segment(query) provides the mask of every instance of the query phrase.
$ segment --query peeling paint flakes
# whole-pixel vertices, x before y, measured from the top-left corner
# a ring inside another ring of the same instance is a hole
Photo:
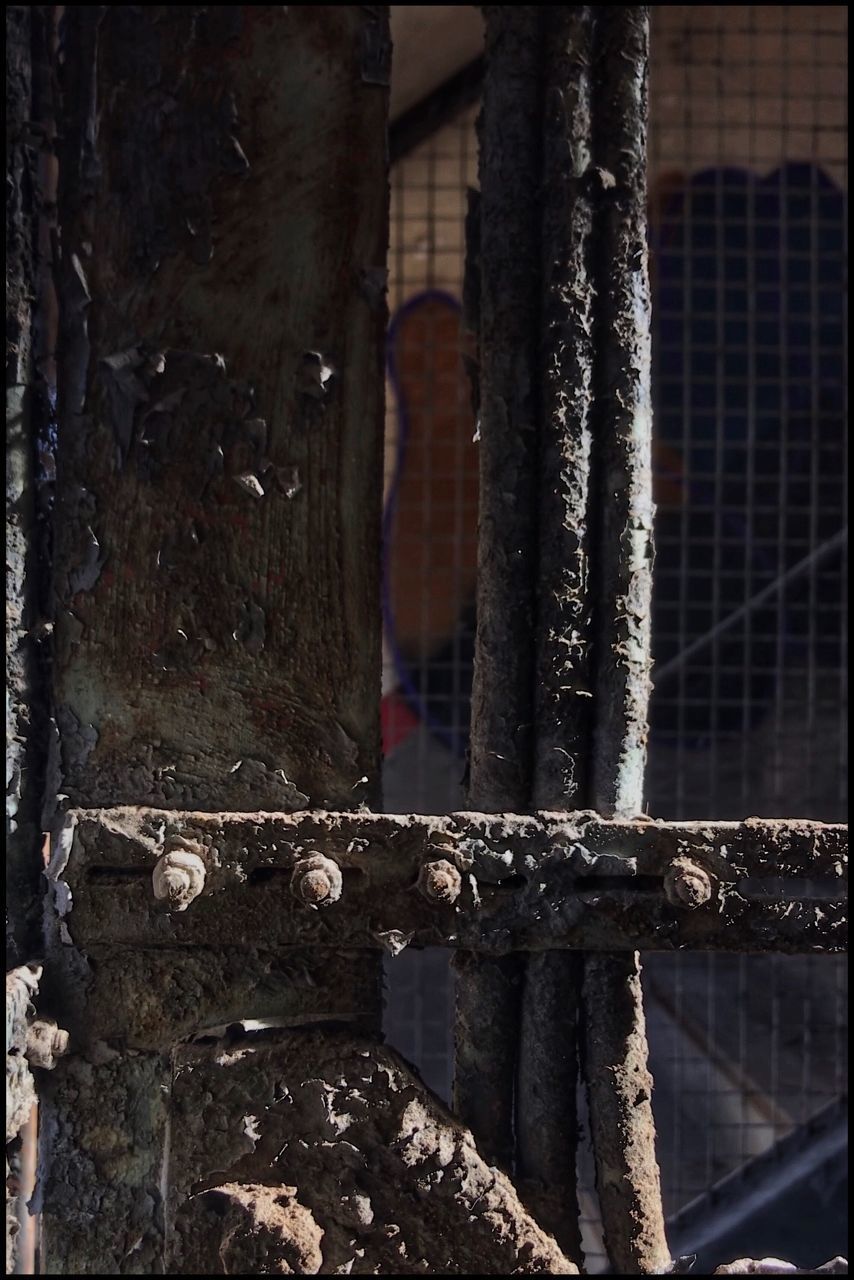
[[[305,394],[317,399],[323,399],[330,389],[330,385],[336,372],[335,368],[321,352],[310,350],[304,352],[301,370],[299,376],[300,390]]]
[[[91,301],[91,296],[85,272],[79,257],[76,253],[71,253],[71,266],[79,291],[78,297],[74,299],[75,303],[80,306],[90,305]]]
[[[91,526],[86,526],[86,534],[88,542],[83,561],[69,576],[69,583],[72,594],[82,591],[90,591],[99,578],[106,559],[106,553],[102,553],[100,544]]]
[[[405,933],[399,930],[389,930],[387,931],[375,931],[373,935],[393,957],[399,955],[413,939],[414,932]]]
[[[258,1142],[261,1136],[258,1117],[254,1115],[248,1114],[243,1117],[243,1134],[254,1144]]]
[[[245,472],[236,475],[232,477],[237,484],[246,492],[257,498],[261,498],[265,496],[265,491],[257,476],[252,473]]]

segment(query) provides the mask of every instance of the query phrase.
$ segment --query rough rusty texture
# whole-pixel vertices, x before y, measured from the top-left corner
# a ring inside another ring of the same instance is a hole
[[[168,1271],[174,1274],[576,1274],[576,1268],[525,1210],[507,1176],[485,1162],[468,1131],[417,1081],[398,1056],[368,1040],[344,1034],[304,1032],[188,1046],[177,1053],[172,1093],[170,1213],[174,1214]],[[214,1157],[213,1162],[197,1159],[203,1149]]]
[[[591,185],[591,70],[593,18],[588,6],[557,6],[542,10],[543,50],[540,371],[535,719],[532,795],[537,808],[570,809],[586,804],[591,702],[588,504],[590,476],[590,411],[592,398],[594,285],[591,256],[595,191]],[[556,952],[528,957],[523,990],[516,1100],[517,1173],[530,1203],[570,1256],[582,1257],[576,1179],[578,1057],[576,1022],[580,1007],[581,964],[576,957]]]
[[[596,1166],[596,1180],[608,1255],[621,1274],[658,1274],[670,1257],[665,1237],[651,1104],[653,1083],[649,1069],[638,956],[604,954],[584,957],[583,999],[585,1006],[583,1045],[583,1068],[589,1096],[588,1112]]]
[[[514,1139],[513,1116],[518,1045],[521,990],[525,964],[522,956],[508,955],[495,960],[464,950],[454,957],[455,1014],[454,1109],[472,1130],[484,1158],[509,1172],[514,1170]]]
[[[646,212],[646,143],[648,55],[648,6],[612,6],[599,10],[594,141],[599,184],[597,344],[596,407],[594,429],[597,537],[591,586],[596,612],[595,722],[593,752],[593,796],[595,808],[606,815],[639,813],[646,756],[651,661],[650,640],[653,511],[651,477],[650,307]]]
[[[6,1271],[10,1275],[16,1262],[16,1240],[20,1219],[28,1212],[23,1201],[24,1188],[17,1182],[22,1162],[18,1137],[28,1122],[35,1123],[34,1110],[39,1098],[31,1068],[52,1071],[68,1047],[68,1034],[50,1019],[36,1018],[33,1003],[42,974],[42,965],[28,964],[6,973]]]
[[[56,695],[64,790],[75,804],[153,803],[207,809],[342,807],[379,799],[379,545],[381,489],[383,292],[365,285],[385,263],[386,199],[384,123],[386,100],[365,35],[383,16],[363,7],[125,7],[69,9],[63,195],[61,413],[56,562]]]
[[[468,796],[473,809],[523,812],[530,804],[536,550],[536,476],[538,403],[540,100],[541,20],[538,6],[486,6],[485,70],[479,126],[481,197],[472,202],[468,241],[478,252],[468,279],[467,316],[478,329],[478,380],[480,449],[477,626],[473,677]],[[506,1153],[512,1149],[512,1103],[516,1062],[518,994],[516,978],[508,982],[505,965],[490,973],[491,960],[474,958],[457,970],[454,1098],[458,1112],[487,1151]],[[482,1039],[475,1045],[469,1042],[470,1028],[481,1027]],[[488,1000],[489,1016],[485,1018],[481,1000]],[[479,285],[479,299],[471,298],[473,285]],[[496,1100],[484,1108],[485,1092]],[[479,230],[470,225],[477,215]]]
[[[381,998],[381,972],[361,952],[290,948],[286,951],[264,948],[251,940],[243,946],[200,946],[185,950],[168,947],[160,950],[94,945],[86,949],[88,966],[82,978],[86,1000],[67,1003],[67,1022],[80,1052],[96,1060],[107,1042],[137,1049],[163,1049],[213,1029],[254,1019],[278,1025],[302,1026],[317,1023],[345,1023],[367,1033],[375,1029],[377,1009]],[[101,968],[110,973],[110,984],[96,980]]]
[[[594,361],[592,233],[597,180],[591,157],[591,102],[592,12],[588,6],[556,6],[545,10],[545,75],[542,240],[542,398],[538,504],[539,526],[534,807],[545,809],[574,809],[586,804],[591,718],[591,607],[588,518]]]
[[[8,970],[31,953],[29,944],[37,889],[38,864],[35,855],[34,811],[25,785],[32,672],[27,636],[27,563],[35,515],[33,461],[29,406],[31,376],[32,316],[35,289],[33,189],[36,169],[34,152],[27,144],[25,125],[32,117],[32,6],[9,6],[6,10],[6,189],[6,689],[6,886],[9,899],[6,910],[6,1113],[6,1272],[11,1273],[15,1261],[18,1197],[8,1161],[17,1162],[18,1152],[7,1145],[16,1140],[35,1103],[34,1083],[23,1053],[26,1037],[26,1010],[31,986],[16,982]],[[33,973],[27,968],[16,971],[33,979]],[[22,989],[23,999],[15,1000],[15,992]]]
[[[479,130],[481,191],[479,349],[480,389],[480,479],[477,632],[473,678],[469,802],[474,809],[523,812],[530,804],[536,542],[536,473],[538,403],[540,115],[541,26],[538,6],[486,6],[486,68]]]
[[[39,64],[42,60],[47,11],[41,6],[11,6],[6,8],[6,188],[6,797],[6,887],[8,895],[6,921],[6,968],[40,955],[40,811],[47,737],[40,654],[39,538],[37,532],[37,420],[41,398],[36,388],[38,266],[39,156],[45,140],[37,122],[41,116]]]
[[[379,590],[384,292],[378,286],[386,254],[387,9],[381,6],[257,7],[82,6],[65,10],[62,91],[59,435],[54,573],[56,758],[52,786],[76,804],[166,803],[180,810],[343,808],[379,800]],[[53,994],[70,1011],[75,1054],[51,1080],[43,1220],[46,1266],[71,1273],[156,1272],[163,1270],[163,1174],[170,1037],[259,1012],[272,1019],[310,1016],[306,976],[263,949],[264,913],[242,920],[237,958],[219,933],[198,956],[128,952],[124,940],[83,953],[69,944],[61,892],[50,915]],[[379,1025],[379,957],[363,954],[330,965],[339,992],[323,981],[315,994],[327,1015]],[[199,907],[194,853],[164,850],[158,909]],[[118,904],[125,888],[113,885],[104,896]]]
[[[578,1044],[577,1040],[582,968],[581,957],[576,953],[547,951],[526,957],[520,1031],[516,1118],[516,1171],[518,1192],[543,1226],[551,1232],[569,1257],[582,1257],[576,1188]]]
[[[33,1002],[42,973],[41,965],[29,964],[7,972],[5,990],[6,1036],[6,1139],[7,1143],[16,1137],[25,1123],[36,1100],[32,1076],[29,1069],[27,1052],[29,1031],[35,1015]]]
[[[41,966],[30,963],[6,973],[6,1164],[6,1232],[5,1237],[6,1273],[11,1274],[15,1266],[17,1237],[21,1204],[17,1183],[17,1174],[20,1164],[20,1145],[18,1137],[31,1115],[37,1100],[35,1084],[31,1069],[30,1043],[35,1011],[33,1003],[42,971]]]
[[[48,10],[40,5],[6,7],[6,616],[5,637],[6,707],[6,1077],[7,1085],[6,1178],[6,1273],[15,1267],[19,1216],[26,1212],[17,1192],[22,1171],[19,1133],[32,1114],[37,1095],[29,1064],[37,1055],[35,1042],[31,1058],[26,1044],[34,994],[42,966],[25,963],[43,955],[41,932],[42,868],[40,815],[47,747],[47,716],[42,655],[44,575],[42,569],[37,453],[45,387],[36,379],[40,340],[38,304],[40,276],[38,239],[41,204],[40,159],[46,145],[43,71]]]
[[[798,821],[755,820],[719,824],[605,820],[589,812],[532,816],[460,814],[438,817],[360,813],[214,814],[121,808],[71,813],[50,874],[64,929],[77,946],[258,947],[261,928],[264,946],[314,946],[324,949],[443,945],[501,955],[515,950],[582,949],[844,950],[846,939],[847,827]],[[179,839],[198,846],[207,869],[202,893],[185,910],[171,911],[153,895],[152,876],[166,841]],[[292,891],[293,870],[304,858],[321,852],[342,870],[341,899],[318,907],[301,901]],[[672,903],[664,883],[672,865],[686,859],[706,872],[715,892],[701,905]],[[460,894],[453,901],[427,898],[417,887],[423,866],[435,861],[437,848],[461,874]]]
[[[728,1264],[724,1264],[716,1268],[712,1275],[745,1274],[817,1274],[821,1275],[836,1274],[848,1274],[848,1259],[838,1256],[815,1268],[799,1268],[793,1264],[776,1258],[754,1259],[739,1259]]]
[[[646,150],[649,13],[647,6],[613,6],[598,9],[594,69],[594,175],[598,183],[597,238],[597,355],[592,479],[596,538],[592,554],[591,591],[595,612],[594,719],[590,803],[603,815],[631,816],[642,811],[651,661],[652,522],[650,344],[650,303],[647,244]],[[668,1259],[657,1161],[638,955],[611,955],[586,960],[583,990],[588,1098],[605,1243],[614,1270],[627,1274],[656,1272]]]
[[[42,1270],[48,1274],[163,1274],[163,1189],[161,1181],[168,1130],[170,1055],[135,1051],[123,1052],[104,1044],[96,1062],[73,1053],[50,1077],[49,1106],[42,1106],[41,1140],[50,1150],[50,1161],[36,1207],[42,1210]]]

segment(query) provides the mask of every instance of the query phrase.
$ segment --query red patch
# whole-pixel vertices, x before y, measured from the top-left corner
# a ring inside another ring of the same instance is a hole
[[[419,719],[399,693],[393,692],[383,697],[381,704],[381,724],[383,756],[387,756],[398,746],[407,739],[419,724]]]

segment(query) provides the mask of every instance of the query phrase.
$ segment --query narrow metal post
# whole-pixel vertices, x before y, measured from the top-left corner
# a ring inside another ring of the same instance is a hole
[[[477,629],[473,682],[469,802],[482,812],[523,811],[529,803],[533,705],[532,664],[536,575],[536,495],[538,392],[540,114],[540,20],[537,6],[488,6],[487,11],[486,69],[480,125],[481,236],[480,241],[480,480]]]
[[[602,816],[629,816],[642,812],[651,662],[650,641],[652,530],[650,353],[650,307],[646,227],[646,147],[649,14],[646,6],[611,6],[598,10],[594,142],[601,203],[597,273],[599,286],[595,440],[596,502],[599,525],[591,593],[597,609],[592,802]],[[656,1273],[669,1259],[662,1209],[638,954],[586,956],[584,964],[584,1070],[606,1247],[615,1270],[623,1274]]]
[[[473,681],[469,805],[484,812],[524,811],[529,805],[531,781],[533,622],[536,554],[536,466],[539,281],[540,82],[541,24],[537,6],[487,6],[486,13],[486,67],[480,123],[480,487],[477,639]],[[499,962],[468,956],[457,961],[454,1104],[488,1158],[511,1168],[514,1144],[513,1121],[521,960],[515,956]]]
[[[541,435],[537,500],[539,509],[534,807],[538,809],[575,809],[587,806],[592,680],[590,655],[592,612],[589,572],[590,533],[588,508],[591,460],[591,412],[593,392],[595,283],[592,268],[595,190],[591,173],[593,9],[579,6],[555,6],[544,9],[544,153],[542,194]]]
[[[541,405],[538,480],[538,561],[537,572],[533,807],[555,811],[583,807],[587,800],[591,696],[588,498],[591,454],[590,417],[594,363],[592,248],[594,192],[590,183],[592,111],[591,90],[593,10],[585,6],[543,7],[543,66],[540,366]],[[578,1048],[577,1037],[582,968],[580,955],[549,952],[527,958],[520,1025],[516,1115],[517,1171],[520,1187],[537,1215],[571,1257],[582,1255],[576,1181]]]
[[[481,141],[481,494],[477,648],[474,678],[470,803],[485,811],[594,807],[607,815],[641,811],[649,686],[652,507],[650,477],[649,300],[646,249],[646,96],[648,13],[646,7],[489,7]],[[571,1255],[580,1251],[575,1184],[576,1141],[577,1021],[582,993],[580,958],[548,953],[526,960],[523,988],[467,958],[458,988],[457,1106],[488,1151],[514,1151],[520,1187],[539,1216]],[[621,1272],[653,1271],[666,1260],[637,956],[587,961],[583,998],[588,1089],[603,1221],[612,1262]],[[518,1047],[508,1039],[519,1001]],[[485,1037],[474,1053],[473,1028]]]
[[[568,1256],[581,1259],[581,1241],[576,1180],[577,1132],[578,1030],[582,974],[582,956],[577,952],[552,950],[526,955],[521,1005],[516,1111],[517,1184],[521,1196]]]

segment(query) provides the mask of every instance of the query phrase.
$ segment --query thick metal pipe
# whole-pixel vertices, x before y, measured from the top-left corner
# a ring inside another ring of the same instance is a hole
[[[525,811],[530,802],[536,542],[537,346],[539,301],[539,236],[541,19],[537,6],[486,6],[486,69],[480,123],[479,347],[480,351],[480,485],[477,632],[473,682],[468,800],[471,807],[486,812]],[[489,1159],[511,1168],[521,959],[498,962],[468,956],[456,963],[456,998],[454,1106]]]
[[[595,187],[592,178],[592,134],[591,66],[593,54],[593,9],[585,6],[555,6],[544,9],[544,99],[541,251],[542,271],[541,332],[541,412],[538,481],[538,552],[536,650],[536,717],[533,797],[535,809],[568,810],[587,807],[588,772],[592,701],[589,495],[591,463],[591,412],[593,407],[595,282],[592,269]]]
[[[612,6],[598,8],[595,70],[594,151],[600,203],[596,266],[598,289],[594,500],[598,524],[591,592],[597,613],[591,805],[603,816],[630,816],[642,813],[651,659],[652,528],[650,344],[650,298],[648,273],[646,153],[649,11],[647,6]],[[606,1249],[618,1274],[656,1273],[670,1260],[664,1230],[638,954],[584,957],[584,1070]]]
[[[539,227],[541,22],[537,6],[487,6],[486,13],[486,67],[480,123],[480,474],[477,631],[473,676],[469,803],[480,811],[524,811],[530,803],[537,506],[538,344],[540,293]]]
[[[649,340],[649,297],[646,254],[646,91],[649,13],[645,7],[487,7],[487,52],[481,136],[480,300],[481,500],[477,651],[474,677],[470,804],[484,811],[594,807],[606,815],[641,811],[650,663],[651,530]],[[527,961],[520,1005],[518,1047],[500,1040],[512,1023],[519,987],[467,960],[458,991],[457,1105],[488,1150],[506,1152],[512,1139],[511,1078],[516,1071],[515,1128],[516,1173],[533,1206],[570,1254],[579,1252],[575,1199],[578,961],[546,955]],[[606,957],[585,964],[584,1027],[591,1119],[607,1245],[617,1271],[653,1271],[666,1260],[637,957]],[[489,993],[491,1032],[471,1006]],[[473,1027],[482,1027],[490,1049],[471,1052]],[[482,1091],[489,1091],[497,1104],[484,1109]]]
[[[538,471],[538,551],[535,641],[535,719],[532,794],[535,809],[562,810],[583,807],[587,801],[591,695],[591,618],[588,513],[591,451],[591,405],[594,370],[594,282],[591,269],[595,193],[590,183],[592,110],[591,93],[593,10],[586,6],[543,7],[543,174],[541,186],[540,416]],[[516,1108],[517,1173],[520,1187],[541,1221],[570,1256],[581,1257],[576,1168],[577,1140],[578,1025],[582,967],[578,954],[549,952],[527,958],[522,997]]]

